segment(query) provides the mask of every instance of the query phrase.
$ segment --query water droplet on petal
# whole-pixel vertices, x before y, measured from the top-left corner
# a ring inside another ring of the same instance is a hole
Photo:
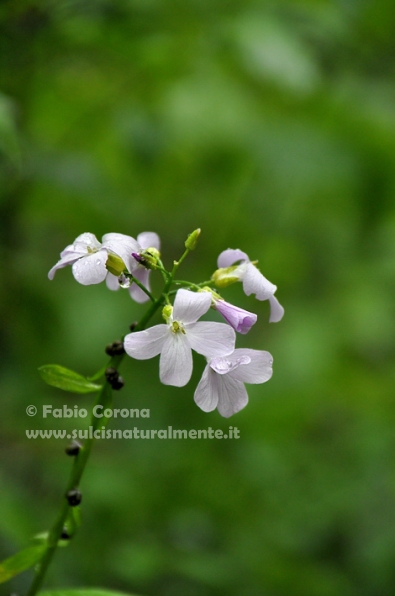
[[[129,278],[128,278],[123,274],[121,274],[118,279],[120,287],[125,288],[129,288],[131,284],[131,282]]]

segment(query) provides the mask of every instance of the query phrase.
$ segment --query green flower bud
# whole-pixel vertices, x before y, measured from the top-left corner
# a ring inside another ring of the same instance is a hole
[[[217,287],[221,288],[226,287],[240,280],[240,278],[237,272],[238,266],[233,266],[225,268],[221,268],[215,271],[211,278],[214,282]]]
[[[141,264],[148,269],[156,269],[158,262],[160,259],[160,254],[159,250],[154,247],[150,247],[138,253],[141,260]]]
[[[171,316],[173,311],[173,307],[169,304],[167,306],[166,304],[162,310],[162,315],[167,323]]]
[[[118,277],[126,268],[124,261],[118,256],[112,253],[108,253],[108,258],[106,263],[106,267],[109,272]]]
[[[199,228],[195,230],[190,234],[185,242],[185,247],[190,250],[194,250],[196,246],[198,238],[199,238],[201,231],[200,227]]]

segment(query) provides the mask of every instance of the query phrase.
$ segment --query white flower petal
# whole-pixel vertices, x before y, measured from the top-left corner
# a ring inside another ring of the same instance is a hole
[[[139,250],[139,246],[136,240],[130,236],[117,233],[109,233],[104,235],[102,239],[104,247],[121,258],[130,273],[135,266],[135,261],[132,257],[132,252],[136,252]]]
[[[249,262],[248,255],[242,251],[238,249],[227,249],[220,254],[218,258],[217,264],[218,268],[226,268],[233,265],[236,261],[245,261]]]
[[[250,362],[246,364],[241,364],[229,372],[227,376],[244,383],[258,384],[268,381],[271,377],[273,372],[272,368],[273,358],[270,352],[243,348],[241,349],[237,349],[229,356],[227,356],[227,360],[234,361],[249,357],[250,358]]]
[[[279,322],[282,318],[284,314],[284,309],[274,295],[268,297],[270,304],[270,315],[269,322]]]
[[[251,358],[245,355],[241,355],[238,357],[235,356],[236,351],[228,356],[224,357],[217,357],[210,359],[209,364],[213,371],[220,375],[228,374],[233,370],[243,365],[247,365],[251,362]]]
[[[94,234],[90,233],[82,233],[75,239],[73,244],[74,250],[82,254],[86,254],[91,252],[95,252],[99,251],[102,247],[101,243],[98,240]]]
[[[191,348],[200,354],[210,358],[226,356],[234,351],[235,339],[235,332],[228,324],[213,322],[198,322],[186,326],[185,329]]]
[[[69,245],[60,253],[60,255],[62,259],[71,255],[73,255],[77,258],[90,254],[87,249],[86,245],[80,243],[76,245],[75,244]],[[101,247],[99,246],[98,251]]]
[[[64,250],[62,254],[63,255],[61,259],[54,265],[48,273],[48,279],[52,280],[57,270],[67,266],[67,265],[71,265],[81,258],[81,254],[71,251],[67,255]]]
[[[83,257],[74,263],[72,267],[73,275],[78,282],[84,285],[96,284],[104,281],[108,272],[106,268],[106,263],[108,256],[107,250],[102,249],[97,252]]]
[[[257,300],[264,300],[269,299],[273,295],[277,288],[277,287],[265,278],[262,274],[252,263],[247,263],[243,277],[243,290],[247,296],[255,293]]]
[[[158,235],[154,232],[141,232],[137,237],[137,241],[142,249],[145,249],[153,247],[157,249],[158,251],[160,248],[160,239]]]
[[[139,360],[143,360],[152,358],[158,355],[162,351],[165,341],[169,334],[169,330],[168,326],[164,324],[160,324],[143,331],[130,333],[124,337],[124,348],[127,354],[132,357]]]
[[[219,412],[223,417],[228,418],[242,409],[248,404],[248,395],[243,383],[233,378],[229,375],[217,376],[218,390],[219,397],[218,400],[218,405],[217,407]]]
[[[173,320],[177,321],[181,321],[186,324],[190,323],[194,323],[204,314],[208,311],[211,305],[211,293],[207,292],[194,292],[184,289],[178,289],[174,303],[173,314]]]
[[[161,352],[160,363],[160,379],[163,384],[180,387],[186,385],[191,378],[193,365],[191,348],[185,334],[181,333],[174,333],[170,332],[165,341]]]
[[[138,286],[133,282],[129,289],[129,293],[134,300],[139,303],[143,303],[149,300],[149,298],[145,292]],[[138,268],[133,271],[133,275],[150,291],[149,279],[150,271],[142,267],[138,266]]]
[[[195,391],[194,398],[195,403],[205,412],[213,411],[217,407],[218,401],[218,390],[217,386],[216,373],[207,365],[203,373],[200,381]]]
[[[109,289],[113,291],[117,291],[120,287],[118,277],[109,272],[108,271],[106,278],[106,284]]]

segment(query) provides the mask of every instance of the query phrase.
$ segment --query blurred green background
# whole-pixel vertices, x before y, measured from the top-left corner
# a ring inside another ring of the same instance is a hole
[[[394,354],[395,226],[395,12],[392,0],[182,0],[4,0],[0,5],[0,61],[1,395],[0,555],[3,559],[27,544],[29,537],[52,525],[71,466],[62,441],[27,440],[25,428],[75,428],[78,422],[26,417],[27,404],[88,407],[93,397],[72,395],[44,385],[36,370],[42,364],[59,363],[89,375],[105,364],[104,345],[122,336],[145,311],[124,292],[110,293],[104,285],[84,287],[75,282],[68,267],[49,282],[46,275],[63,248],[82,232],[131,234],[153,229],[161,236],[163,258],[168,265],[181,254],[186,235],[197,227],[203,228],[198,248],[183,266],[182,276],[198,282],[212,275],[218,253],[229,247],[245,250],[278,289],[277,296],[286,309],[282,323],[268,325],[268,303],[245,297],[239,283],[223,295],[259,315],[258,324],[237,345],[269,350],[274,356],[274,376],[268,384],[249,387],[250,405],[230,420],[199,411],[192,397],[205,363],[196,354],[193,380],[183,389],[161,386],[157,360],[122,363],[126,386],[116,397],[117,407],[151,408],[151,418],[139,421],[140,428],[228,428],[229,423],[240,428],[240,441],[98,441],[83,481],[83,526],[71,546],[58,552],[47,579],[47,587],[99,586],[154,596],[392,596],[395,592]],[[1,594],[25,593],[32,573],[27,572],[2,587]],[[130,428],[131,420],[112,421],[110,428]],[[161,288],[161,278],[153,279],[155,291]]]

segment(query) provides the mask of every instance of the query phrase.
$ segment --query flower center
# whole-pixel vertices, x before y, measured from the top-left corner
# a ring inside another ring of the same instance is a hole
[[[172,333],[176,334],[177,333],[181,333],[185,334],[185,330],[182,324],[178,321],[173,321],[171,325],[170,326]]]

